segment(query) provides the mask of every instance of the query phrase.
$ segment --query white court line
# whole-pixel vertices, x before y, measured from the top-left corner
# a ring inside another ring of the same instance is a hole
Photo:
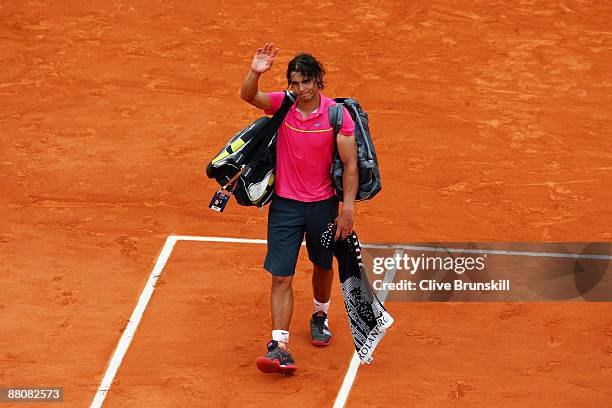
[[[144,311],[153,293],[157,281],[177,241],[176,237],[169,236],[166,240],[162,250],[143,290],[140,295],[138,302],[124,330],[117,346],[111,358],[101,383],[89,408],[97,408],[101,407],[111,386],[113,380],[133,338],[136,330],[141,320]]]
[[[153,293],[155,285],[171,254],[176,242],[183,241],[258,244],[266,244],[267,240],[203,236],[178,236],[172,235],[167,238],[160,254],[127,324],[116,348],[110,360],[100,385],[89,408],[101,408],[116,374],[126,353]],[[483,253],[506,255],[585,258],[600,259],[608,259],[612,260],[612,256],[596,255],[529,252],[482,250],[478,250],[454,248],[444,248],[448,252]],[[438,251],[442,248],[414,246],[362,244],[362,248],[432,251]],[[356,374],[359,364],[359,360],[355,352],[348,371],[354,370]],[[392,279],[396,271],[386,273],[385,280]],[[380,299],[382,303],[386,297],[386,292],[381,292]],[[340,402],[337,397],[334,407],[344,406],[345,398],[341,405],[335,405]],[[351,386],[354,380],[354,374],[352,380],[345,378],[345,382],[350,380]],[[347,398],[350,386],[346,392]]]
[[[356,351],[355,350],[350,362],[349,367],[345,376],[341,387],[334,403],[333,408],[343,408],[345,404],[355,379],[360,364],[360,360]],[[379,292],[379,299],[384,305],[388,292],[388,285],[384,284],[392,282],[396,273],[397,269],[394,267],[387,272],[383,281],[383,290]],[[402,256],[403,252],[402,250],[396,250],[393,257]]]
[[[223,237],[203,236],[170,236],[179,241],[188,241],[211,242],[239,243],[262,244],[266,244],[268,240],[258,239],[230,238]]]
[[[565,253],[532,252],[526,251],[494,250],[481,249],[451,248],[407,245],[361,244],[362,248],[371,249],[395,249],[419,251],[430,252],[437,252],[443,250],[453,253],[463,253],[486,254],[516,256],[549,257],[588,259],[593,259],[612,260],[612,255],[579,254]],[[202,236],[174,236],[178,240],[209,242],[253,243],[256,244],[266,244],[267,240],[255,239],[229,238]]]
[[[436,247],[401,245],[367,244],[362,246],[369,249],[399,249],[429,252],[437,252],[442,250],[453,253],[493,254],[496,255],[521,256],[540,257],[574,258],[585,259],[591,259],[612,260],[612,255],[606,255],[584,254],[560,253],[534,252],[524,251],[496,250],[478,249],[458,248]]]
[[[343,408],[345,404],[354,382],[360,365],[359,358],[355,350],[351,359],[351,362],[342,382],[342,385],[334,402],[334,408]],[[384,284],[392,282],[395,277],[395,273],[398,269],[394,267],[387,272],[383,281],[383,289],[379,293],[378,299],[384,306],[386,297],[389,292],[388,285]],[[393,257],[399,256],[401,257],[404,251],[397,250],[393,255]],[[365,248],[365,245],[361,246]]]

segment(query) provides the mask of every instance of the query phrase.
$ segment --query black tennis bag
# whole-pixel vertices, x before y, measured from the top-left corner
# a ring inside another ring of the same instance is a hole
[[[277,131],[288,111],[295,101],[295,95],[287,91],[285,97],[279,110],[271,117],[265,116],[260,118],[234,135],[207,166],[206,173],[207,177],[216,180],[221,187],[220,191],[227,195],[234,195],[239,205],[264,207],[271,200],[274,190],[276,159],[276,149]]]
[[[355,99],[349,98],[335,98],[334,100],[337,104],[329,107],[329,115],[330,123],[336,136],[341,128],[343,119],[342,108],[344,106],[350,114],[355,123],[355,129],[354,134],[357,147],[357,156],[359,176],[359,185],[356,197],[356,201],[360,201],[372,199],[382,188],[376,153],[369,129],[367,113],[362,110],[360,104]],[[343,164],[336,149],[333,161],[331,172],[332,181],[338,197],[341,202],[343,199]]]

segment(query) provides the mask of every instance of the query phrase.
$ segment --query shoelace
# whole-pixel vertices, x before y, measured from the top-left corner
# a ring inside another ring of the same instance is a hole
[[[313,316],[313,321],[316,327],[320,333],[323,333],[324,328],[325,330],[325,325],[326,315],[320,315],[316,314],[314,315]]]

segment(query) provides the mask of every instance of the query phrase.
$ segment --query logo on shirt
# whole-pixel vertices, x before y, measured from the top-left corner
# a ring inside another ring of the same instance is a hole
[[[322,125],[320,123],[316,123],[315,125],[314,123],[314,126],[319,127]]]

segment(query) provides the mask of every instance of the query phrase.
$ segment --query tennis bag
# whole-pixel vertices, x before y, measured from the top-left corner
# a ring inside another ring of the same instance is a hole
[[[284,99],[280,108],[271,118],[266,116],[260,118],[234,135],[207,166],[206,171],[207,177],[216,180],[222,188],[213,199],[221,196],[226,202],[230,195],[234,195],[239,205],[262,207],[270,202],[274,191],[276,160],[276,149],[277,131],[288,111],[296,99],[294,94],[286,91]],[[225,203],[221,206],[215,206],[211,204],[211,208],[222,212]]]
[[[372,199],[382,188],[376,153],[371,135],[369,129],[369,122],[367,113],[362,110],[359,102],[351,98],[335,98],[336,105],[330,106],[329,111],[330,124],[334,130],[334,136],[338,133],[341,128],[343,119],[342,108],[344,106],[351,116],[355,123],[355,129],[354,134],[357,147],[357,156],[359,176],[359,185],[356,197],[356,201],[360,201]],[[343,198],[343,164],[336,149],[333,161],[331,172],[332,181],[338,197],[342,202]]]

